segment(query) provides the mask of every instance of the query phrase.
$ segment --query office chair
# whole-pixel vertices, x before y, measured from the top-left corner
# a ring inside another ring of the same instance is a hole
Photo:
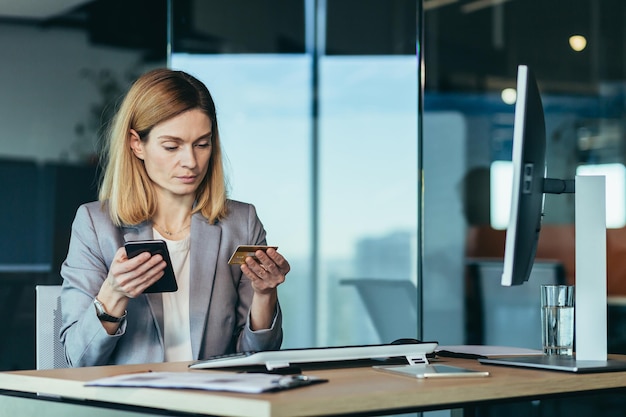
[[[519,347],[542,350],[541,331],[541,313],[540,286],[546,284],[565,284],[565,273],[563,265],[559,262],[554,261],[536,261],[532,269],[529,280],[522,285],[518,286],[503,287],[500,283],[503,270],[503,262],[491,260],[471,260],[468,265],[470,284],[474,286],[474,293],[477,298],[478,312],[472,312],[480,318],[480,332],[479,343],[486,345]]]
[[[59,336],[62,319],[60,299],[61,285],[36,285],[36,365],[37,369],[67,368],[68,366],[65,356],[63,347],[60,341]]]
[[[344,279],[339,282],[343,285],[351,285],[355,287],[361,298],[372,321],[382,343],[389,343],[397,339],[406,338],[415,338],[417,334],[417,288],[410,280],[374,279]]]

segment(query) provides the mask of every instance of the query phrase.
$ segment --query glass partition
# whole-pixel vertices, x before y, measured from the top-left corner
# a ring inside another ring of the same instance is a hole
[[[268,242],[277,245],[293,266],[279,293],[285,316],[285,347],[386,343],[401,337],[417,337],[418,331],[418,212],[418,59],[415,52],[417,15],[415,1],[395,1],[392,8],[387,1],[181,1],[171,1],[172,18],[171,67],[191,72],[207,84],[216,101],[222,138],[229,165],[230,197],[255,204],[268,232]]]
[[[507,166],[511,158],[517,65],[528,65],[535,73],[541,91],[546,119],[548,177],[570,179],[578,174],[599,173],[607,176],[608,213],[607,248],[609,307],[609,352],[626,351],[621,329],[624,315],[619,303],[626,293],[623,276],[625,230],[624,133],[624,49],[620,46],[624,37],[623,17],[626,10],[624,2],[583,0],[564,2],[553,0],[531,2],[515,0],[491,2],[469,1],[446,2],[431,0],[424,1],[425,81],[424,101],[425,253],[438,253],[438,264],[449,266],[446,257],[454,256],[464,269],[451,275],[442,291],[464,294],[464,314],[449,322],[456,326],[464,316],[463,337],[459,340],[448,333],[437,337],[441,343],[460,342],[481,343],[487,340],[486,317],[494,311],[482,311],[481,296],[475,266],[483,262],[502,261],[510,195]],[[574,218],[574,195],[546,195],[543,222],[537,253],[539,262],[555,262],[563,269],[566,282],[575,283]],[[427,314],[445,297],[434,294],[424,300],[424,325],[426,336],[440,325],[432,321],[437,315]],[[441,233],[446,229],[438,229],[439,237],[429,239],[429,228],[436,217],[458,224],[454,231],[463,230],[462,234]],[[425,292],[439,290],[436,279],[424,272]],[[444,182],[444,189],[436,199],[428,198],[434,175],[437,187]],[[524,330],[540,330],[539,323],[525,321]],[[521,329],[510,320],[509,336]],[[447,240],[446,251],[436,251],[442,240]]]

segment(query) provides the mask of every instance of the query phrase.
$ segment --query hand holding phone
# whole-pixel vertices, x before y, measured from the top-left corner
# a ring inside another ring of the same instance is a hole
[[[163,276],[157,281],[145,290],[142,292],[149,293],[174,292],[178,290],[178,287],[166,243],[162,240],[144,240],[140,241],[129,241],[124,244],[128,258],[132,258],[144,252],[148,252],[152,255],[160,254],[166,263]]]

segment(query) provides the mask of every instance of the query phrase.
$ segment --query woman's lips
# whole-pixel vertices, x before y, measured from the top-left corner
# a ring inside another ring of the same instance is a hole
[[[196,176],[179,176],[181,177],[177,177],[181,182],[187,184],[194,183],[196,179]]]

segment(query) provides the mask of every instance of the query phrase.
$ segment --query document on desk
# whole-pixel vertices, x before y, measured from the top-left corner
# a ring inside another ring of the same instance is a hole
[[[117,387],[134,387],[172,389],[193,389],[215,391],[226,391],[244,393],[257,393],[278,391],[326,382],[327,380],[315,376],[295,375],[280,375],[261,373],[202,372],[146,372],[125,374],[88,381],[84,386]]]

